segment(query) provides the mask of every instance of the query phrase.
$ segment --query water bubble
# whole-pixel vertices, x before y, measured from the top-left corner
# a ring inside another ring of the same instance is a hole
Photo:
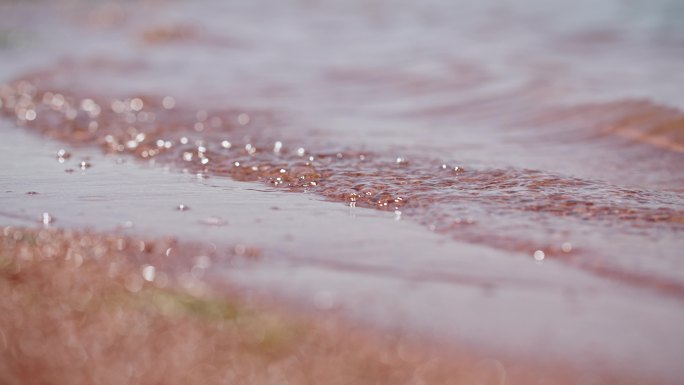
[[[458,166],[453,166],[453,167],[447,164],[441,164],[439,167],[440,170],[450,170],[456,173],[460,173],[464,171],[464,170],[462,167]]]
[[[189,139],[187,137],[183,136],[184,137],[181,137],[179,141],[180,141],[181,144],[187,144],[189,143]]]
[[[92,99],[87,98],[82,100],[80,105],[82,110],[88,112],[94,109],[96,104],[95,103]]]
[[[298,148],[296,152],[298,156],[303,157],[305,155],[306,151],[303,147],[299,147],[301,148]]]
[[[274,144],[273,151],[275,154],[280,153],[281,150],[283,145],[281,141],[277,141]]]
[[[24,119],[27,121],[32,121],[36,119],[37,115],[36,111],[32,109],[27,109],[24,114]]]
[[[257,151],[255,147],[251,144],[249,144],[249,143],[245,145],[245,150],[248,154],[253,155]]]
[[[180,204],[175,208],[179,211],[186,211],[190,209],[189,207],[183,204]]]
[[[59,109],[64,105],[65,101],[65,99],[63,95],[59,94],[54,94],[51,101],[52,106],[58,109]]]
[[[163,108],[167,110],[170,110],[174,108],[176,104],[176,102],[174,98],[170,96],[167,96],[163,98],[162,103]]]
[[[79,164],[80,169],[83,170],[87,169],[93,166],[92,165],[90,162],[85,161],[81,161]]]
[[[569,242],[564,242],[561,246],[561,250],[566,253],[568,253],[572,251],[573,247],[571,243]]]
[[[71,156],[71,154],[64,149],[60,149],[59,151],[58,149],[57,156],[58,158],[67,159],[69,159]]]
[[[134,111],[141,111],[143,108],[144,104],[141,98],[135,98],[131,100],[129,104],[131,109]]]
[[[156,268],[154,266],[150,265],[144,265],[142,269],[142,275],[145,281],[151,282],[154,281],[155,277]]]
[[[251,120],[249,115],[246,113],[240,113],[237,118],[238,123],[243,126],[247,125],[250,121]]]
[[[221,143],[221,146],[225,149],[230,149],[232,146],[231,142],[227,140],[223,140]]]
[[[54,217],[47,212],[43,212],[41,218],[41,222],[46,226],[53,222],[54,222]]]
[[[533,255],[534,259],[537,261],[543,261],[545,258],[545,253],[541,250],[536,250]]]

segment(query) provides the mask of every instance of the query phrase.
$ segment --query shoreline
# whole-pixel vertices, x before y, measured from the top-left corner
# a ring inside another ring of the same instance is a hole
[[[684,9],[671,0],[554,2],[535,0],[522,5],[448,0],[417,2],[222,0],[128,2],[72,0],[0,2],[0,116],[0,383],[13,385],[65,383],[160,383],[351,384],[576,385],[678,383],[683,374],[684,339],[684,237],[684,75],[681,71]]]
[[[466,351],[484,351],[478,350],[478,346],[496,357],[502,356],[514,357],[515,350],[520,349],[520,354],[531,358],[526,362],[537,361],[540,358],[534,355],[544,356],[544,359],[554,360],[554,362],[564,362],[565,365],[555,365],[561,368],[576,364],[585,369],[573,371],[569,369],[559,369],[563,373],[570,372],[569,377],[576,378],[578,373],[584,373],[583,370],[589,368],[588,372],[594,374],[593,362],[601,362],[601,359],[612,362],[611,373],[618,372],[622,368],[637,368],[634,372],[645,373],[659,373],[654,370],[654,362],[651,360],[642,368],[632,359],[630,365],[620,362],[620,352],[616,349],[604,349],[595,355],[588,351],[588,356],[578,356],[577,353],[570,353],[571,350],[577,352],[579,348],[593,341],[592,333],[576,325],[577,317],[582,317],[575,309],[573,296],[593,296],[596,291],[596,283],[584,282],[581,276],[574,276],[580,280],[574,280],[564,265],[555,264],[553,260],[547,261],[542,270],[540,266],[534,269],[539,271],[535,274],[536,278],[529,275],[531,271],[519,264],[524,262],[526,266],[529,262],[500,259],[507,256],[498,254],[496,265],[478,264],[470,267],[465,271],[459,271],[468,265],[460,265],[470,258],[456,258],[457,256],[449,255],[450,264],[453,266],[453,272],[439,271],[440,258],[446,257],[448,254],[442,255],[446,249],[434,248],[431,256],[436,258],[437,265],[432,273],[426,274],[420,272],[425,270],[420,264],[413,267],[416,271],[411,270],[411,265],[396,266],[396,260],[407,262],[404,258],[412,255],[423,255],[424,258],[428,256],[425,253],[430,242],[438,244],[444,241],[440,241],[440,234],[432,234],[429,243],[419,242],[416,250],[404,250],[402,253],[397,253],[397,250],[381,248],[377,250],[387,257],[393,257],[385,262],[389,266],[375,268],[372,259],[370,260],[357,252],[358,249],[352,246],[358,242],[363,243],[365,238],[362,237],[356,242],[349,241],[344,243],[349,246],[339,252],[331,254],[331,249],[324,252],[314,250],[300,255],[306,249],[300,246],[311,244],[310,241],[318,239],[323,234],[314,233],[308,236],[314,236],[308,240],[300,239],[297,243],[300,247],[292,247],[284,261],[280,260],[279,248],[288,243],[270,242],[270,247],[266,247],[266,259],[253,265],[257,267],[252,270],[266,270],[265,274],[246,274],[244,278],[241,277],[246,270],[232,274],[226,273],[226,268],[230,270],[232,265],[224,260],[212,265],[212,268],[206,270],[213,277],[206,277],[211,280],[212,284],[218,283],[218,286],[229,292],[231,291],[231,279],[239,278],[241,288],[250,292],[258,292],[260,296],[268,298],[273,295],[273,302],[285,299],[289,309],[282,310],[291,314],[295,310],[311,310],[311,306],[308,307],[305,304],[310,297],[315,297],[318,292],[326,292],[326,290],[340,290],[335,294],[340,301],[346,295],[346,300],[350,300],[349,306],[343,311],[334,315],[341,319],[335,322],[342,322],[342,319],[349,319],[351,325],[364,325],[367,331],[366,336],[371,334],[384,335],[388,330],[403,330],[400,322],[399,329],[394,328],[392,319],[397,316],[389,309],[381,317],[389,317],[390,319],[379,323],[365,322],[379,315],[375,314],[378,309],[368,308],[369,304],[373,306],[373,301],[363,302],[354,302],[355,299],[363,298],[364,295],[353,289],[339,286],[339,285],[349,286],[349,282],[345,283],[344,273],[355,272],[347,276],[357,281],[367,276],[375,285],[370,286],[387,292],[387,289],[399,289],[399,291],[390,291],[384,294],[384,303],[381,297],[376,305],[387,305],[393,303],[404,312],[422,313],[425,312],[425,317],[446,317],[454,322],[454,328],[465,328],[464,330],[474,330],[475,334],[468,336],[470,343]],[[567,345],[569,340],[555,340],[555,351],[546,358],[540,351],[546,351],[547,346],[541,343],[541,340],[537,339],[548,322],[539,322],[527,328],[540,328],[540,331],[531,333],[528,331],[526,336],[533,338],[527,347],[524,340],[517,345],[509,340],[505,349],[500,338],[507,338],[513,334],[522,333],[519,328],[525,326],[521,322],[527,319],[507,312],[501,313],[495,309],[508,305],[505,298],[509,296],[520,309],[525,309],[524,312],[536,313],[535,307],[524,302],[535,302],[545,298],[529,297],[521,301],[521,297],[516,297],[521,288],[532,291],[559,291],[559,295],[551,295],[547,300],[569,302],[570,309],[564,309],[564,306],[548,308],[560,309],[565,316],[541,317],[553,322],[554,325],[563,325],[563,329],[574,331],[568,333],[574,335],[573,340],[579,341],[576,344]],[[180,212],[174,209],[171,203],[177,200],[171,189],[166,192],[175,198],[170,203],[161,196],[152,200],[158,201],[155,205],[142,210],[142,208],[151,201],[141,199],[137,206],[122,207],[121,213],[138,213],[137,219],[131,218],[136,225],[134,228],[121,229],[125,235],[135,237],[137,234],[144,234],[154,238],[155,236],[164,236],[169,229],[176,229],[167,235],[180,235],[176,232],[185,228],[187,230],[192,221],[188,222],[189,214],[197,219],[202,218],[196,215],[202,213],[202,205],[210,210],[204,212],[217,214],[212,208],[212,202],[220,202],[221,200],[215,200],[216,196],[204,195],[207,192],[205,189],[195,190],[199,194],[197,202],[190,204],[190,211]],[[37,169],[42,170],[39,175],[23,180],[24,187],[15,186],[22,200],[29,199],[38,209],[50,201],[52,187],[49,187],[52,182],[59,192],[63,183],[74,184],[72,178],[77,175],[63,172],[63,168],[69,165],[58,162],[54,157],[53,151],[42,150],[39,147],[32,148],[36,154],[31,155],[34,158],[45,158]],[[87,187],[89,184],[84,184],[88,179],[95,183],[93,186],[104,186],[99,184],[106,179],[112,178],[112,183],[117,184],[117,178],[121,178],[120,171],[116,171],[117,167],[123,167],[112,159],[106,159],[96,155],[98,152],[93,148],[85,152],[93,163],[93,168],[78,173],[78,183],[75,184],[88,196],[87,192],[97,192]],[[424,316],[403,314],[413,318],[413,323],[404,325],[410,333],[430,330],[429,328],[437,325],[438,329],[431,333],[414,335],[418,345],[428,343],[429,341],[446,342],[448,339],[450,343],[444,345],[458,346],[457,336],[450,330],[451,328],[443,322],[419,321]],[[582,303],[593,308],[590,312],[598,322],[612,322],[613,325],[609,329],[601,329],[603,341],[613,341],[625,331],[612,332],[612,330],[627,326],[628,330],[639,324],[639,321],[624,323],[622,320],[611,319],[618,311],[605,314],[602,318],[601,310],[595,307],[598,305],[602,307],[600,299],[598,302],[585,298]],[[226,246],[222,250],[236,250],[217,241],[220,239],[222,233],[238,230],[241,226],[253,227],[251,222],[237,222],[234,214],[227,226],[208,226],[203,231],[207,233],[210,230],[215,231],[213,237],[196,237],[189,233],[182,237],[184,242],[206,242],[214,247],[218,245]],[[479,302],[492,302],[484,308],[483,318],[490,316],[499,317],[502,313],[507,316],[506,325],[498,323],[501,321],[481,319],[475,314],[472,316],[458,315],[458,313],[449,315],[440,313],[438,309],[449,309],[453,306],[454,309],[467,309],[469,307],[467,296],[477,293],[475,298],[479,298]],[[370,231],[373,227],[394,228],[393,232],[411,223],[408,221],[402,225],[403,221],[398,222],[390,216],[381,219],[386,222],[370,221],[365,226],[368,239],[378,239],[374,231]],[[89,226],[91,216],[75,221],[75,217],[67,218],[57,212],[57,226],[65,225],[68,228],[76,229],[76,231],[84,226]],[[168,218],[175,224],[173,227],[154,226],[154,232],[151,231],[153,228],[146,229],[153,224],[152,222],[138,222],[138,220],[146,216],[146,213],[157,212],[156,218]],[[174,173],[164,174],[160,180],[150,178],[154,173],[130,174],[136,178],[144,178],[152,188],[159,182],[159,185],[172,187],[163,181],[172,176],[172,179],[178,179],[182,175]],[[72,203],[71,194],[65,194],[65,191],[53,196],[60,199],[57,201],[69,205],[64,207],[68,211],[67,207],[78,209],[84,202],[78,200]],[[482,255],[481,248],[468,246],[467,244],[456,244],[461,253],[472,254],[468,257],[478,259],[488,254]],[[328,219],[328,225],[360,227],[359,219],[354,219],[353,221],[341,221],[341,217],[335,216]],[[338,207],[336,204],[327,202],[320,206],[315,204],[308,210],[314,212],[337,210],[333,208]],[[654,321],[654,317],[661,312],[657,310],[658,306],[641,306],[641,310],[649,316],[644,319]],[[100,236],[110,230],[113,237],[118,232],[107,226],[117,223],[109,220],[97,225]],[[441,293],[422,290],[423,287],[429,287],[435,284],[450,283],[454,284],[447,287]],[[611,292],[619,295],[612,300],[624,298],[626,291],[619,290],[615,293],[615,288],[601,283],[601,287],[606,290],[609,297]],[[404,248],[411,243],[409,239],[417,234],[409,231],[411,228],[420,228],[416,223],[403,230],[402,234],[406,234],[408,243],[402,243]],[[551,277],[556,269],[564,271],[564,283],[559,282],[558,287]],[[420,302],[415,301],[404,303],[402,298],[406,297],[408,300],[418,288],[423,292],[422,297],[418,297]],[[491,333],[484,333],[478,328],[478,324],[484,322],[499,336],[495,337]],[[280,201],[281,209],[274,211],[267,208],[270,217],[283,214],[283,208],[288,205]],[[265,246],[263,235],[250,238],[253,245]],[[70,163],[77,163],[83,154],[83,149],[73,152],[73,158],[69,160]],[[311,268],[324,267],[331,270],[327,272],[319,270],[318,272],[323,272],[323,277],[313,281],[317,271]],[[41,194],[29,196],[20,190],[24,188],[37,189]],[[389,286],[385,279],[389,277],[385,273],[389,270],[392,277],[399,281]],[[210,184],[216,189],[216,185],[221,185],[221,178],[209,178]],[[382,212],[371,210],[367,213],[359,212],[359,215],[366,215],[374,217]],[[259,219],[262,214],[252,213],[243,219]],[[298,214],[301,223],[311,220],[308,215]],[[135,170],[140,171],[140,162],[131,162],[130,165]],[[18,128],[17,137],[20,138],[34,133],[24,133]],[[281,263],[291,264],[290,268],[278,270]],[[195,184],[179,180],[177,188],[186,184]],[[52,178],[51,174],[57,176],[57,179],[41,181],[41,178]],[[117,195],[116,190],[109,191],[112,197],[124,197]],[[287,194],[282,197],[300,197],[300,194]],[[332,277],[334,280],[340,280],[332,286],[331,282],[325,282]],[[308,271],[308,280],[302,276],[302,270]],[[108,199],[106,195],[100,195],[105,205]],[[274,237],[274,234],[267,238],[275,242],[279,237]],[[399,240],[389,237],[386,242],[397,242]],[[653,324],[665,325],[664,331],[670,327],[658,321]],[[633,291],[639,297],[648,293]],[[525,365],[526,370],[540,363]],[[429,304],[435,301],[432,306],[420,306],[420,304]],[[372,249],[365,248],[366,253],[372,253]],[[178,223],[175,218],[186,218]],[[620,343],[620,346],[629,346],[629,343]],[[360,261],[347,261],[351,257]],[[514,278],[521,274],[527,278]],[[50,143],[50,146],[55,146],[60,143]],[[663,298],[654,298],[662,303]],[[97,201],[87,201],[87,203],[97,203]],[[226,207],[228,212],[233,210],[229,207]],[[541,282],[536,282],[540,278],[545,280]],[[492,270],[491,272],[485,272],[480,270]],[[538,262],[531,261],[535,266]],[[201,225],[197,228],[202,229],[204,226]],[[222,286],[222,281],[228,281]],[[671,314],[676,317],[676,311]],[[48,197],[47,201],[40,200]],[[288,277],[293,276],[292,282]],[[414,286],[412,290],[408,285]],[[367,317],[365,313],[372,314]],[[219,188],[218,194],[223,189]],[[424,281],[424,286],[419,283]],[[492,299],[500,298],[493,302]],[[277,220],[274,223],[282,223]],[[498,273],[495,271],[504,269]],[[336,274],[342,278],[333,276]],[[642,344],[636,347],[646,346]],[[645,376],[653,381],[653,378]],[[579,359],[582,364],[576,361]],[[241,246],[245,246],[243,241]],[[194,226],[198,225],[195,221]],[[217,273],[212,272],[216,269]],[[112,163],[112,166],[106,165]],[[135,186],[135,180],[132,181]],[[549,277],[543,277],[549,274]],[[659,306],[665,306],[663,303]],[[614,337],[607,336],[610,334]],[[551,374],[552,377],[557,375]]]
[[[347,323],[334,316],[319,314],[294,314],[280,306],[263,305],[269,301],[247,300],[235,294],[218,294],[185,282],[177,262],[199,246],[167,240],[144,240],[89,232],[5,227],[0,237],[0,290],[6,294],[0,297],[1,375],[5,384],[37,384],[43,381],[56,384],[163,383],[254,383],[267,384],[286,383],[367,384],[377,383],[528,384],[546,382],[557,384],[578,384],[591,378],[593,384],[637,384],[643,382],[634,378],[604,373],[583,374],[561,366],[501,361],[470,354],[400,334],[372,332]],[[165,257],[164,250],[171,245],[178,250],[175,258]]]

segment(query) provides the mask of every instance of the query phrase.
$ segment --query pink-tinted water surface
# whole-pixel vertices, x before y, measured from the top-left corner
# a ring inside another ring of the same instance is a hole
[[[684,358],[684,259],[684,73],[684,31],[678,21],[684,12],[678,2],[504,2],[279,2],[267,1],[225,3],[220,1],[127,3],[3,4],[4,61],[0,70],[5,85],[0,91],[4,141],[5,221],[20,223],[54,211],[57,225],[111,229],[129,222],[142,231],[216,243],[238,240],[263,247],[264,261],[253,266],[214,266],[210,274],[213,280],[229,279],[253,290],[274,291],[291,300],[305,302],[391,327],[403,327],[500,352],[566,360],[592,373],[604,366],[674,381],[681,373],[678,363]],[[5,133],[18,127],[59,141],[42,148],[34,135]],[[57,159],[58,148],[66,148],[71,157]],[[182,203],[188,211],[173,210]]]

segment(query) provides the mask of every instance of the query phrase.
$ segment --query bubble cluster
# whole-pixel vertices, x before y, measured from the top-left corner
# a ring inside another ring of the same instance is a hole
[[[553,239],[552,235],[568,229],[568,221],[581,221],[583,226],[601,230],[615,225],[626,232],[649,228],[655,231],[654,225],[678,231],[684,227],[684,210],[676,208],[665,194],[645,190],[624,188],[603,182],[574,178],[537,170],[519,169],[466,168],[450,159],[437,159],[406,149],[390,154],[374,151],[315,145],[305,138],[274,130],[275,119],[267,113],[238,108],[230,110],[194,109],[181,105],[171,96],[133,96],[121,98],[108,98],[95,95],[78,95],[63,91],[50,90],[39,82],[22,80],[1,88],[2,112],[22,125],[73,144],[87,143],[100,145],[107,152],[132,155],[142,159],[177,167],[202,179],[212,176],[226,176],[241,181],[256,181],[291,191],[313,193],[351,206],[377,209],[395,213],[395,218],[415,220],[433,231],[464,241],[483,244],[528,255],[541,251],[546,259],[570,260],[587,246],[578,247],[562,240]],[[226,226],[221,219],[207,218],[201,224]],[[70,157],[69,151],[61,150],[57,155],[62,163]],[[27,120],[26,110],[35,111],[35,119]],[[85,161],[78,164],[81,169],[89,168],[89,163]]]

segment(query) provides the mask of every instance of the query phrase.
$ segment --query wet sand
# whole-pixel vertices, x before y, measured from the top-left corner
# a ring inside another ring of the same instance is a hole
[[[196,5],[181,2],[129,4],[4,5],[5,51],[14,61],[2,63],[0,96],[6,204],[0,211],[4,223],[24,226],[42,219],[51,227],[123,232],[128,236],[169,236],[235,250],[250,244],[259,250],[256,264],[215,263],[201,275],[204,283],[218,290],[228,282],[257,296],[277,295],[293,308],[334,311],[372,329],[402,328],[498,360],[515,355],[528,363],[542,357],[575,382],[615,383],[645,377],[652,383],[680,378],[684,287],[681,253],[684,227],[683,95],[680,88],[681,34],[674,17],[680,9],[666,1],[649,4],[581,4],[565,12],[535,1],[526,8],[489,5],[455,6],[438,1],[427,4],[295,4],[219,3],[209,1]],[[264,5],[275,9],[272,16],[262,13]],[[37,138],[56,140],[40,146]],[[627,378],[606,380],[612,373]]]
[[[0,379],[5,384],[69,383],[74,384],[229,383],[235,384],[320,383],[336,384],[371,383],[529,384],[551,381],[555,384],[591,383],[638,384],[642,380],[604,373],[601,377],[579,374],[566,367],[476,358],[472,351],[467,354],[400,332],[373,333],[368,329],[352,328],[337,317],[321,314],[305,317],[262,302],[247,301],[237,293],[226,295],[226,287],[217,295],[193,275],[182,272],[188,256],[202,252],[207,260],[231,257],[231,252],[168,240],[143,240],[113,234],[4,227],[0,239],[0,288],[4,294],[0,299]],[[166,250],[174,250],[172,257]]]

